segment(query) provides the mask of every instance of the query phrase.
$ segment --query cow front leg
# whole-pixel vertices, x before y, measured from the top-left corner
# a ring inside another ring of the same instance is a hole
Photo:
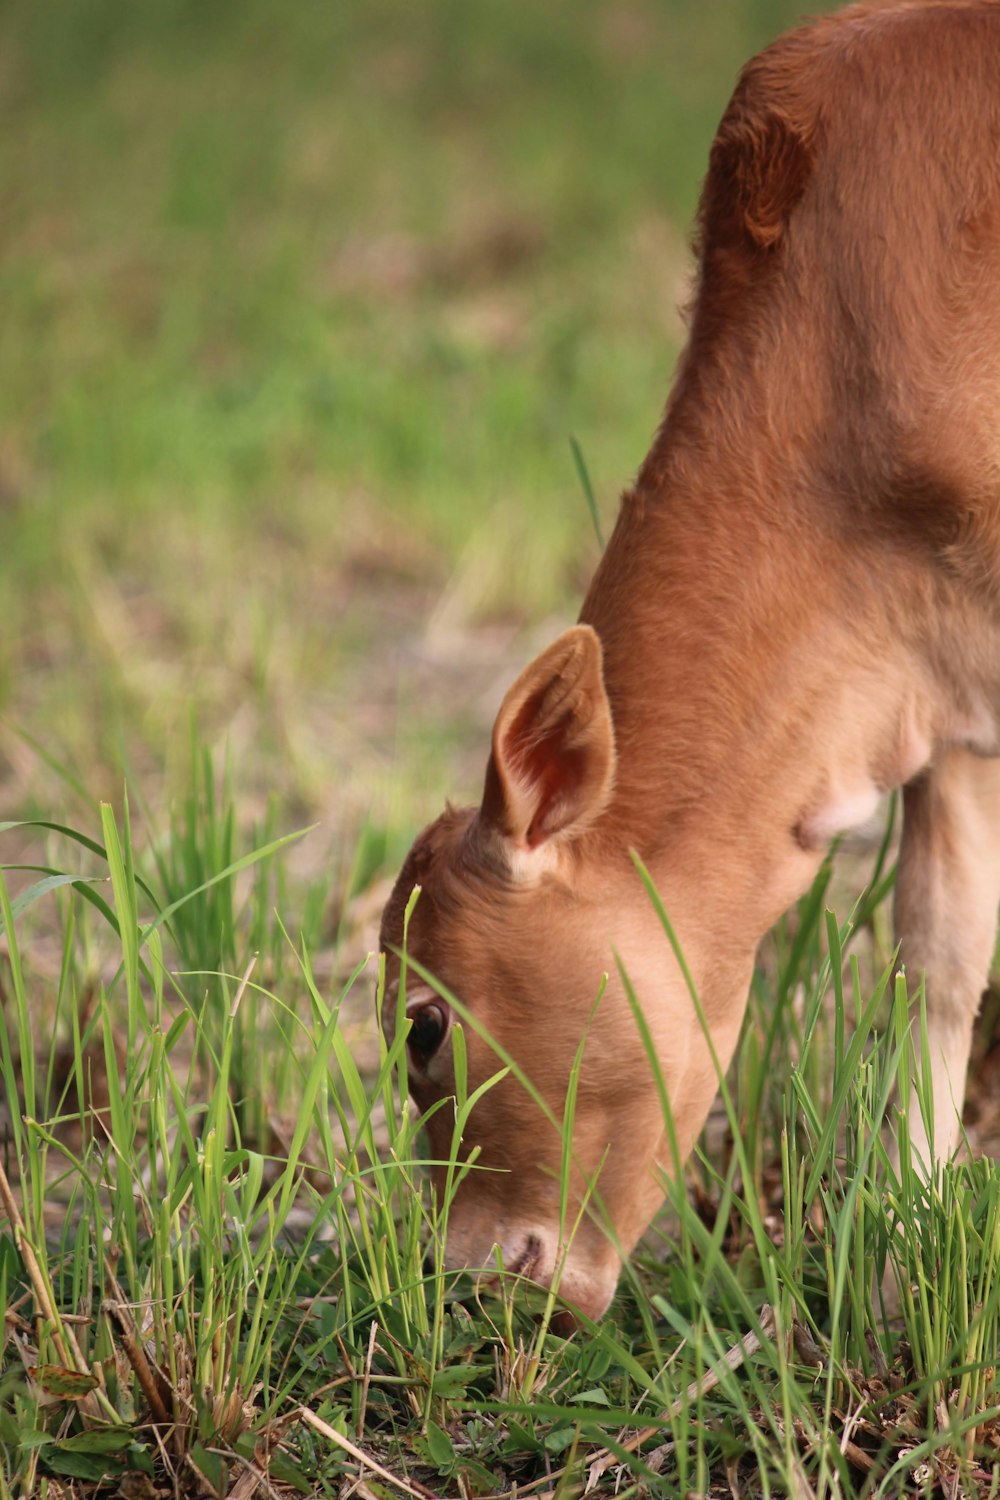
[[[933,1095],[932,1146],[915,1092],[911,1097],[909,1117],[912,1152],[926,1167],[949,1158],[958,1146],[973,1025],[988,978],[996,938],[1000,885],[1000,763],[954,749],[903,790],[904,819],[895,898],[896,929],[903,965],[913,994],[921,974],[925,977],[928,1044]],[[919,1066],[919,1037],[913,1029]]]

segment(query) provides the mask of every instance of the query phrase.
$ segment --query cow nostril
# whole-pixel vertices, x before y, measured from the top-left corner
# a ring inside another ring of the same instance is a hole
[[[508,1269],[509,1274],[531,1277],[535,1271],[541,1258],[542,1248],[540,1239],[534,1234],[529,1234],[526,1239],[524,1247],[515,1260]]]

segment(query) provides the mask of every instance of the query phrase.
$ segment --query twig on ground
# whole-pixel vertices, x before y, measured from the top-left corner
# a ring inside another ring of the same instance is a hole
[[[378,1325],[374,1319],[371,1324],[367,1356],[364,1371],[357,1427],[359,1441],[364,1433],[365,1421],[373,1358],[376,1345]]]
[[[168,1412],[157,1387],[156,1381],[145,1354],[130,1310],[124,1300],[105,1299],[101,1309],[117,1323],[125,1354],[134,1371],[156,1421],[163,1425],[173,1425],[173,1416]],[[116,1284],[116,1289],[121,1299],[121,1290]]]
[[[437,1500],[433,1492],[426,1487],[394,1475],[342,1434],[338,1432],[308,1408],[303,1406],[297,1411],[300,1419],[330,1441],[341,1447],[357,1462],[391,1485],[418,1500]]]

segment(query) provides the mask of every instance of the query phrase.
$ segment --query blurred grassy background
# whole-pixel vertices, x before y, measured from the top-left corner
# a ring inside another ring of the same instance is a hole
[[[742,61],[800,14],[794,0],[420,0],[419,4],[169,0],[25,0],[0,6],[0,721],[0,817],[58,813],[80,787],[117,800],[125,772],[155,809],[177,783],[193,712],[209,740],[229,743],[239,799],[250,817],[278,798],[283,818],[326,823],[313,858],[349,846],[368,817],[390,859],[447,792],[476,795],[490,717],[506,676],[574,610],[597,551],[567,441],[580,439],[609,529],[619,491],[642,459],[661,410],[682,331],[676,308],[688,276],[687,237],[712,132]]]

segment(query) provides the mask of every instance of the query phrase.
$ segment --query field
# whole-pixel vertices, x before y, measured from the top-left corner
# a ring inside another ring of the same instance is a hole
[[[505,684],[573,615],[600,551],[579,466],[585,467],[604,535],[656,426],[682,339],[690,227],[711,135],[742,60],[799,15],[791,0],[509,0],[302,4],[17,0],[0,8],[0,601],[0,1496],[573,1496],[577,1494],[846,1497],[1000,1494],[1000,1188],[996,1058],[985,1026],[965,1117],[978,1160],[946,1169],[932,1189],[885,1154],[910,1078],[920,1004],[891,973],[892,826],[823,876],[762,947],[744,1036],[703,1142],[599,1325],[558,1337],[557,1298],[511,1283],[487,1289],[441,1269],[445,1205],[431,1203],[399,1042],[387,1051],[373,1018],[379,907],[413,834],[443,803],[478,798],[490,725]]]

